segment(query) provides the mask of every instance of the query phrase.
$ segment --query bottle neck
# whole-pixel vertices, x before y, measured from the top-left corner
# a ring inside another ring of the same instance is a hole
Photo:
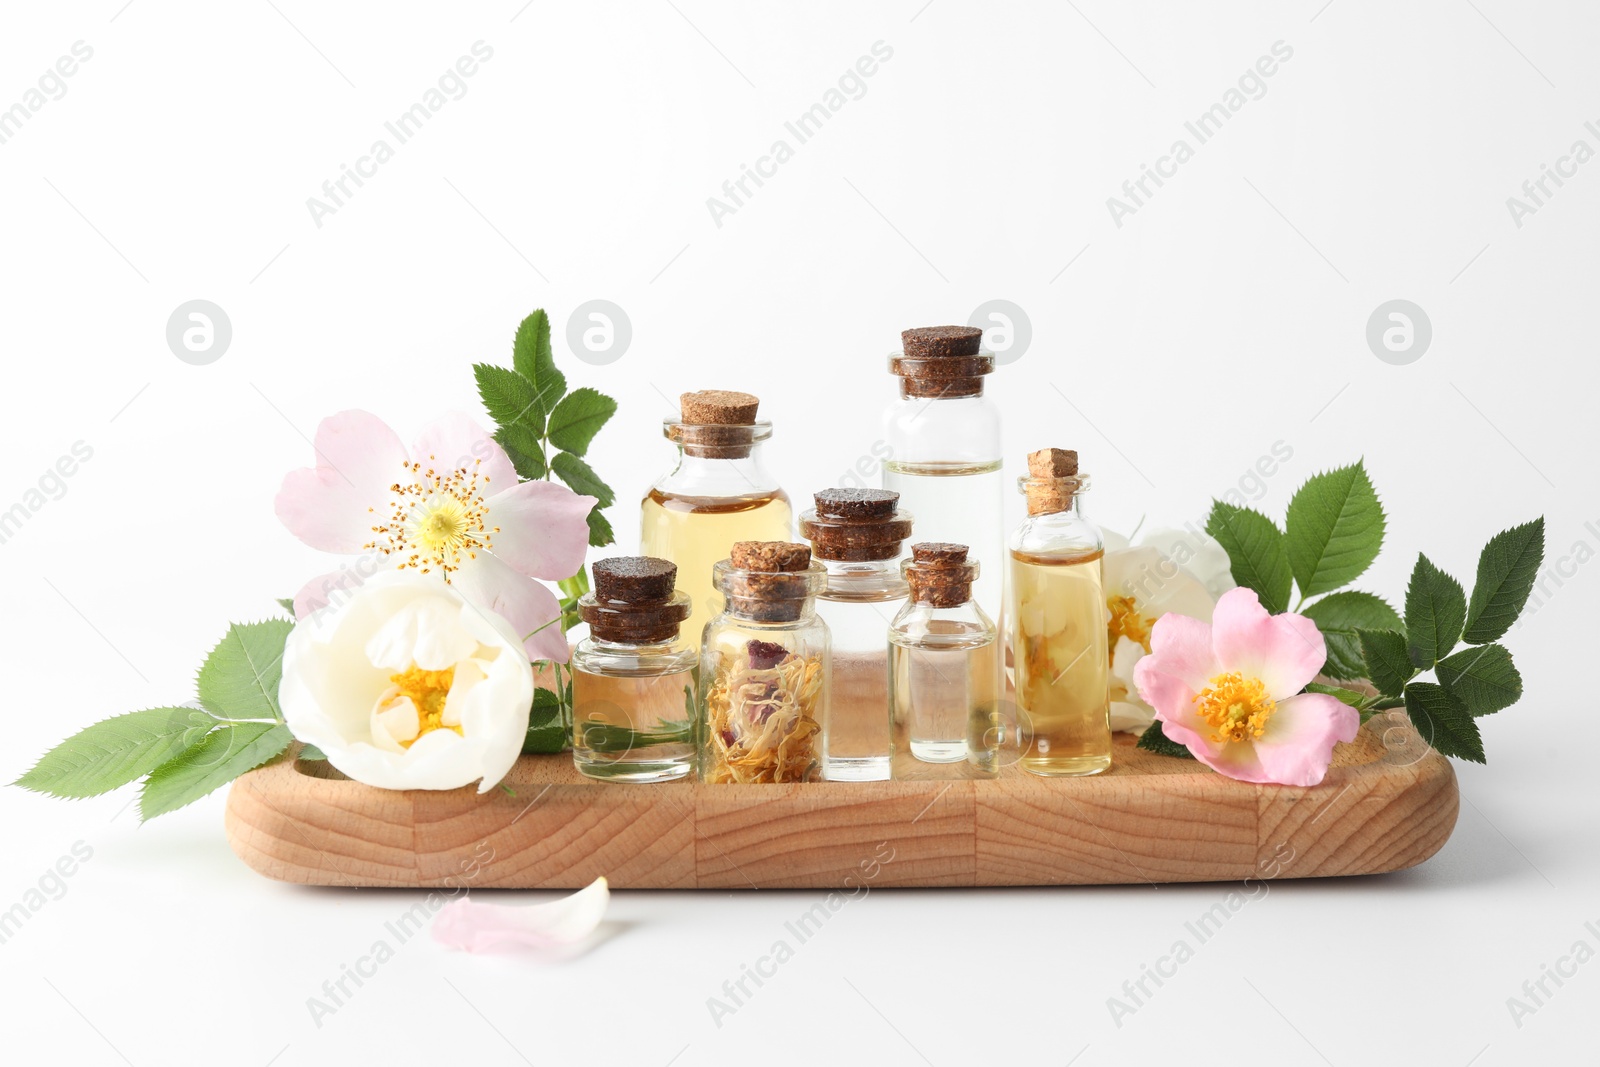
[[[694,446],[679,446],[677,465],[659,484],[661,488],[672,488],[690,495],[744,497],[776,492],[779,486],[763,465],[762,443],[752,443],[747,454],[740,456],[711,456],[700,454]]]
[[[901,575],[898,556],[894,559],[873,561],[845,561],[818,559],[827,572],[828,584],[823,596],[849,599],[876,595],[877,598],[904,597],[909,587]]]
[[[984,377],[938,379],[931,379],[902,376],[898,378],[900,395],[904,399],[934,400],[983,397],[984,393]]]

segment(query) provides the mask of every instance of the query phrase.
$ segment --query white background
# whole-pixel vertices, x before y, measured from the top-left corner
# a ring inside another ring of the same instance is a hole
[[[76,841],[94,854],[0,951],[3,1058],[83,1064],[540,1063],[1139,1063],[1178,1053],[1195,1062],[1507,1064],[1591,1058],[1600,963],[1588,963],[1518,1028],[1505,1002],[1597,925],[1592,663],[1600,502],[1593,488],[1597,162],[1584,167],[1518,228],[1505,202],[1600,120],[1599,19],[1588,5],[1471,0],[1195,4],[735,3],[314,5],[301,0],[103,0],[10,9],[0,39],[0,107],[10,107],[80,39],[94,56],[0,148],[5,408],[0,510],[18,501],[79,440],[94,454],[0,551],[5,689],[0,778],[15,779],[48,746],[103,715],[188,698],[194,668],[229,620],[258,618],[328,563],[277,525],[270,501],[323,415],[361,405],[409,435],[444,408],[478,411],[469,363],[509,360],[513,327],[534,306],[550,309],[566,374],[621,402],[590,456],[617,487],[622,550],[635,547],[634,501],[670,460],[658,421],[685,388],[749,388],[777,426],[771,466],[796,496],[833,484],[870,446],[893,385],[880,362],[905,327],[965,320],[984,300],[1013,300],[1031,318],[1032,344],[993,380],[1013,458],[1047,445],[1078,448],[1097,481],[1090,508],[1107,526],[1202,521],[1210,499],[1238,487],[1274,516],[1310,473],[1364,456],[1392,517],[1385,553],[1360,585],[1398,601],[1418,550],[1467,582],[1488,535],[1543,513],[1563,579],[1510,641],[1528,685],[1523,703],[1484,722],[1490,767],[1459,765],[1463,813],[1446,849],[1418,870],[1384,877],[1274,884],[1119,1028],[1105,1003],[1229,889],[1220,885],[1000,891],[877,891],[845,908],[737,1015],[714,1026],[705,1000],[757,959],[820,893],[620,893],[604,940],[569,963],[453,955],[415,940],[319,1029],[305,1004],[419,895],[297,888],[261,880],[228,851],[221,794],[140,828],[127,791],[74,805],[0,788],[0,909],[20,900]],[[494,50],[466,88],[319,228],[305,205],[480,39]],[[1280,40],[1294,50],[1253,100],[1119,228],[1105,205]],[[719,228],[705,205],[880,40],[894,53],[830,122]],[[1417,302],[1433,321],[1433,345],[1410,366],[1381,363],[1364,341],[1371,311],[1395,297]],[[581,364],[563,341],[571,310],[599,297],[627,310],[634,340],[615,364]],[[172,309],[200,297],[227,310],[232,346],[208,367],[179,362],[163,336]],[[1293,458],[1259,484],[1248,471],[1281,440]]]

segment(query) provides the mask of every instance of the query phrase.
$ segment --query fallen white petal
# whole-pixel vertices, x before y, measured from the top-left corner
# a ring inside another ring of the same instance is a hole
[[[502,905],[481,903],[469,897],[447,904],[434,919],[432,933],[435,940],[448,947],[474,952],[511,944],[545,948],[566,945],[582,940],[597,928],[609,905],[609,891],[606,878],[597,879],[586,888],[556,901],[533,905]]]

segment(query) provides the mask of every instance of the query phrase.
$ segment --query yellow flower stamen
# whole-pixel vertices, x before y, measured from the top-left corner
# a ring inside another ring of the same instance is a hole
[[[414,665],[405,671],[390,676],[390,682],[398,691],[393,698],[408,697],[418,710],[420,725],[417,737],[400,743],[406,749],[422,736],[437,729],[449,729],[464,737],[461,725],[447,725],[442,722],[448,694],[453,683],[455,671],[453,667],[442,670],[425,670]]]
[[[1197,714],[1214,729],[1210,740],[1214,743],[1237,742],[1258,739],[1263,735],[1268,721],[1276,709],[1275,702],[1268,696],[1263,682],[1256,678],[1245,678],[1240,672],[1228,672],[1211,678],[1209,687],[1197,694],[1194,699]]]
[[[1141,646],[1147,654],[1151,651],[1151,620],[1143,616],[1134,597],[1113,595],[1107,598],[1107,604],[1110,615],[1108,626],[1109,648],[1113,655],[1119,637],[1125,637]]]
[[[472,467],[440,472],[416,462],[404,464],[408,480],[391,485],[391,512],[387,522],[371,527],[377,538],[363,546],[398,558],[397,568],[416,567],[424,574],[438,568],[447,581],[464,560],[475,559],[478,551],[492,549],[492,537],[500,527],[488,527],[488,480],[475,470],[482,460],[474,460]]]

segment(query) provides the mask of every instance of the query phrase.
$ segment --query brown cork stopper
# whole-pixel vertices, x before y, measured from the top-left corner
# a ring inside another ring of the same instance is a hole
[[[724,390],[703,390],[680,394],[680,406],[682,422],[686,425],[710,425],[749,426],[754,424],[760,400],[753,395],[743,392]]]
[[[740,541],[733,545],[730,554],[730,560],[737,569],[761,572],[792,572],[805,571],[811,563],[811,551],[808,545],[786,542]]]
[[[595,589],[579,600],[579,614],[596,639],[631,644],[646,644],[674,640],[679,634],[680,625],[690,615],[690,600],[687,594],[675,593],[676,564],[654,557],[614,557],[598,561],[593,566]]]
[[[890,358],[890,372],[901,377],[902,395],[908,397],[955,397],[981,395],[983,389],[982,377],[995,369],[995,355],[981,352],[983,331],[977,327],[961,326],[940,326],[910,329],[902,332],[902,354]]]
[[[593,564],[594,589],[597,599],[603,601],[623,601],[634,604],[660,603],[670,599],[675,591],[676,565],[668,560],[652,557],[614,557],[600,560]]]
[[[971,599],[971,587],[978,574],[978,563],[967,561],[968,546],[946,542],[924,542],[912,546],[912,558],[902,565],[902,571],[909,585],[911,600],[938,608],[956,607]]]
[[[818,559],[843,562],[859,562],[892,560],[900,556],[902,542],[911,536],[912,516],[897,508],[899,494],[890,490],[862,489],[829,489],[814,494],[815,508],[802,513],[799,524],[801,535],[811,541],[814,556]]]
[[[1028,457],[1029,476],[1023,483],[1029,516],[1058,513],[1068,509],[1078,488],[1078,456],[1075,450],[1048,448],[1030,453]]]

